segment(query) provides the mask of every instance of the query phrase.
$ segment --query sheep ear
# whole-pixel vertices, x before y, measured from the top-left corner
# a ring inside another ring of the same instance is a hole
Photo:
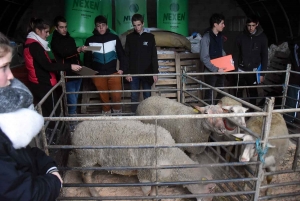
[[[228,112],[231,111],[231,106],[222,106],[222,108],[224,112]]]
[[[245,112],[249,110],[249,108],[247,108],[243,107]]]
[[[203,114],[205,111],[205,107],[194,106],[195,109],[199,111],[199,112]]]
[[[245,135],[246,134],[231,134],[234,136],[241,139],[244,139]]]

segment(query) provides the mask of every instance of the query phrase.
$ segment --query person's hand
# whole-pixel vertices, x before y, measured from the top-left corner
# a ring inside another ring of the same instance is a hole
[[[118,70],[117,73],[121,75],[123,74],[123,71],[122,70]]]
[[[154,76],[153,77],[154,83],[156,83],[158,79],[158,76],[156,75]]]
[[[85,51],[86,47],[87,46],[80,46],[82,47],[78,47],[77,50],[78,53],[83,52]]]
[[[76,64],[71,64],[71,69],[74,71],[79,71],[83,68],[82,67]]]
[[[51,174],[55,175],[56,176],[57,176],[61,183],[62,185],[63,183],[63,181],[59,173],[60,172],[52,172]]]
[[[131,76],[127,76],[126,79],[129,83],[130,82],[132,81],[132,77]]]
[[[225,72],[223,68],[219,68],[218,71],[219,72]]]
[[[260,76],[260,83],[264,82],[264,76]]]

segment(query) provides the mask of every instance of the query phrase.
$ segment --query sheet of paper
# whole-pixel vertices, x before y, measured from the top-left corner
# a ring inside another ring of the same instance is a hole
[[[232,57],[232,55],[228,55],[226,56],[221,57],[214,59],[212,59],[211,62],[212,64],[219,68],[225,68],[224,71],[226,72],[231,71],[235,69],[234,64]]]
[[[86,46],[85,52],[86,51],[100,51],[101,50],[101,46]]]
[[[82,69],[79,71],[72,71],[79,75],[85,76],[90,75],[94,75],[98,73],[98,72],[93,70],[90,68],[83,66],[82,65]]]

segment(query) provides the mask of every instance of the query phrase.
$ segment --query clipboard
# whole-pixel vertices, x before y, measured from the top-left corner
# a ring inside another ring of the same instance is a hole
[[[83,51],[100,51],[102,47],[100,46],[86,46],[85,50]]]
[[[82,69],[79,71],[71,71],[79,75],[85,76],[88,75],[94,75],[98,73],[98,72],[93,70],[90,68],[83,66],[82,65]]]
[[[224,71],[226,72],[230,71],[235,70],[234,63],[232,57],[232,55],[228,55],[214,59],[210,60],[212,64],[219,68],[225,68]]]

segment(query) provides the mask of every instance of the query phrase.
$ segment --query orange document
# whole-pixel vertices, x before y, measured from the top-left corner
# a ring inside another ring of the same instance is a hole
[[[232,57],[232,55],[229,55],[221,57],[214,59],[212,59],[211,62],[212,64],[219,68],[225,68],[224,71],[226,72],[231,71],[235,69],[234,67],[234,63]]]

